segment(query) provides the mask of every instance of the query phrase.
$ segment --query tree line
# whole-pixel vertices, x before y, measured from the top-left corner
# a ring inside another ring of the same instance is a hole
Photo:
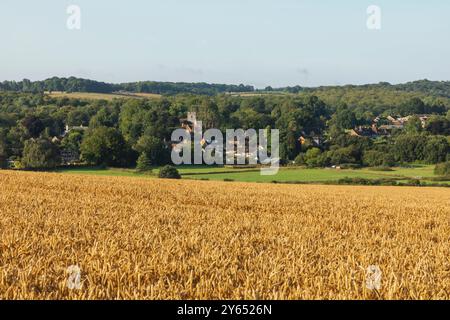
[[[322,93],[339,91],[339,93],[358,90],[367,92],[372,91],[383,92],[381,91],[402,92],[412,92],[419,94],[430,95],[436,97],[443,97],[450,98],[450,81],[432,81],[425,79],[416,81],[393,85],[387,82],[382,82],[374,84],[355,85],[333,86],[307,87],[297,85],[295,86],[291,86],[274,88],[270,86],[267,87],[263,90],[258,90],[256,91],[271,92],[275,92],[296,93],[305,92],[317,94],[318,92]]]
[[[20,81],[6,81],[0,82],[0,91],[30,92],[37,93],[48,91],[107,93],[122,91],[134,93],[148,93],[168,95],[173,95],[185,93],[207,95],[216,95],[222,93],[263,92],[280,92],[296,94],[303,92],[313,94],[320,96],[339,96],[361,92],[369,93],[366,97],[382,95],[389,91],[391,94],[406,93],[413,93],[415,97],[431,96],[436,97],[450,98],[450,81],[436,81],[422,80],[400,84],[393,85],[386,82],[381,82],[377,84],[311,87],[293,86],[274,88],[269,86],[264,89],[255,89],[253,86],[241,84],[239,85],[198,83],[146,81],[114,84],[73,77],[65,78],[53,77],[42,81],[31,81],[27,79]],[[387,98],[392,99],[392,96]]]
[[[109,93],[121,91],[136,93],[147,93],[167,95],[172,95],[184,93],[207,95],[214,95],[227,92],[253,92],[255,87],[246,85],[209,84],[205,83],[186,83],[158,82],[152,81],[136,82],[116,84],[102,82],[86,79],[82,79],[73,77],[67,78],[62,78],[54,77],[41,81],[31,81],[27,79],[20,81],[4,81],[0,83],[0,91],[7,91],[37,93],[58,91],[69,92]]]
[[[147,165],[162,165],[170,163],[171,143],[171,133],[180,126],[180,121],[190,111],[196,112],[197,118],[203,122],[205,128],[217,128],[224,131],[231,128],[280,129],[280,154],[283,165],[292,163],[314,167],[341,165],[366,166],[393,166],[418,161],[431,164],[449,161],[450,105],[441,101],[413,98],[380,112],[380,105],[362,104],[351,106],[342,101],[329,103],[315,95],[307,93],[295,95],[269,95],[249,97],[242,97],[223,94],[211,96],[199,95],[179,95],[157,99],[116,99],[112,101],[57,98],[38,93],[0,93],[0,163],[4,167],[8,161],[16,163],[18,167],[33,168],[51,168],[61,164],[61,157],[68,153],[76,155],[85,164],[125,167],[134,167],[138,161]],[[425,113],[432,115],[424,126],[417,117],[412,117],[404,129],[395,131],[390,136],[370,137],[348,135],[348,130],[360,126],[370,126],[374,118],[381,115],[411,115]]]

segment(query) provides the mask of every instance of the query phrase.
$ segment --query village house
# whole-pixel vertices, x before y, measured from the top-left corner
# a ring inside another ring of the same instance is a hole
[[[187,114],[187,118],[183,119],[180,119],[180,123],[182,128],[186,130],[187,132],[192,133],[193,133],[196,128],[200,130],[200,123],[197,121],[196,114],[195,112],[188,112]]]
[[[64,149],[60,152],[62,164],[69,165],[76,163],[80,161],[80,157],[79,153],[73,150],[69,149]]]
[[[393,116],[388,116],[385,118],[378,116],[374,118],[371,126],[359,126],[355,128],[348,131],[348,134],[352,136],[365,137],[375,138],[381,136],[390,136],[394,131],[403,130],[405,126],[410,120],[411,118],[415,116],[419,118],[422,124],[422,127],[425,127],[430,115],[408,115],[410,116],[394,118]],[[383,119],[388,121],[382,121]]]
[[[226,150],[224,156],[229,157],[234,157],[235,160],[239,158],[245,158],[248,163],[250,159],[258,161],[257,152],[250,152],[249,147],[249,137],[246,137],[243,144],[243,146],[239,140],[235,140],[230,143],[233,145],[233,150]],[[194,141],[194,131],[202,131],[201,122],[197,120],[196,113],[194,112],[188,112],[186,118],[180,119],[180,124],[183,129],[190,135],[192,141]],[[190,142],[186,141],[172,141],[171,143],[172,147],[175,152],[181,152],[184,146]],[[206,141],[203,137],[200,142],[204,153],[204,148],[211,144],[211,141]],[[258,150],[261,151],[265,148],[258,145]],[[226,148],[226,141],[224,141],[224,145]]]
[[[199,121],[197,121],[196,114],[195,112],[188,112],[187,114],[187,118],[181,119],[180,118],[180,122],[181,128],[185,129],[187,133],[191,136],[191,141],[194,141],[194,131],[196,130],[201,131],[201,125]],[[173,150],[178,151],[176,152],[181,152],[183,146],[187,144],[189,142],[187,141],[172,141],[171,143]],[[202,138],[201,143],[202,147],[206,146],[206,141]]]
[[[71,127],[68,125],[65,126],[65,130],[63,134],[63,137],[70,133],[71,131],[76,130],[80,131],[84,131],[88,130],[88,127],[84,126],[82,124],[79,126],[73,126]]]
[[[310,132],[312,133],[308,134],[304,131],[302,131],[302,133],[300,137],[298,138],[298,142],[303,146],[309,144],[315,147],[320,147],[322,146],[324,142],[324,138],[320,135],[319,135],[314,132]]]
[[[70,165],[76,163],[80,161],[80,156],[79,152],[75,151],[76,150],[62,148],[60,152],[61,159],[61,163],[64,165]],[[70,132],[75,130],[78,131],[84,131],[88,130],[88,127],[82,125],[78,126],[72,126],[66,125],[63,133],[61,137],[53,137],[51,141],[55,144],[60,144],[63,138],[67,136]]]
[[[424,129],[426,125],[431,116],[432,115],[421,114],[423,115],[417,115],[417,116],[420,120],[422,124],[422,126]]]
[[[379,134],[388,136],[392,134],[394,130],[402,130],[404,127],[404,125],[400,124],[392,124],[390,125],[381,125],[378,129]]]
[[[380,135],[381,135],[376,125],[377,124],[374,124],[370,127],[359,126],[355,128],[350,130],[349,133],[350,136],[365,137],[374,138]]]

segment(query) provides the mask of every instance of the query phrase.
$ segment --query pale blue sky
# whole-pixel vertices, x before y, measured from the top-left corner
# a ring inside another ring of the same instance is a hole
[[[431,80],[450,80],[450,1],[445,0],[238,0],[40,0],[0,0],[0,36],[2,40],[0,51],[0,80],[19,80],[23,78],[38,80],[53,76],[76,76],[111,82],[121,82],[143,80],[236,83],[252,84],[258,87],[294,85],[315,86],[353,83],[357,84],[384,81],[395,83],[427,78]],[[66,28],[66,9],[69,4],[80,5],[82,30],[72,32]],[[373,4],[382,8],[382,29],[378,31],[367,30],[367,7]]]

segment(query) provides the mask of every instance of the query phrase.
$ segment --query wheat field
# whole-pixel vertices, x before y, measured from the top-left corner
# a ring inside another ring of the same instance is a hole
[[[45,93],[51,97],[58,98],[86,99],[89,100],[103,100],[112,101],[113,99],[132,98],[160,99],[161,95],[157,94],[145,93],[101,93],[79,92],[68,92],[54,91]]]
[[[117,177],[105,177],[0,171],[0,299],[450,299],[450,189],[436,188],[284,185],[197,181],[178,181]],[[378,290],[367,288],[367,267],[377,265],[382,273],[381,286]],[[74,266],[80,270],[76,287],[71,287]]]

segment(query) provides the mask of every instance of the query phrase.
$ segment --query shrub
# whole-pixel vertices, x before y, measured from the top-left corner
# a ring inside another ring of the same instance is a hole
[[[413,186],[419,186],[421,185],[421,181],[418,179],[412,179],[408,181],[408,185]]]
[[[181,177],[178,171],[174,166],[167,165],[162,168],[161,168],[158,176],[160,177],[158,178],[171,179],[181,179]]]
[[[353,155],[353,148],[351,147],[347,147],[345,148],[340,148],[328,151],[326,156],[330,159],[330,164],[337,165],[348,164],[357,162],[354,156]]]
[[[353,185],[370,185],[374,184],[375,179],[374,181],[368,179],[362,178],[352,178],[347,177],[337,180],[338,184]]]
[[[362,167],[358,164],[350,163],[344,163],[340,165],[341,169],[359,169]]]
[[[294,161],[295,163],[295,165],[304,165],[305,163],[305,154],[303,153],[299,153],[301,154],[298,154]]]
[[[374,171],[394,171],[393,169],[387,166],[378,166],[376,167],[372,167],[371,170]]]
[[[450,161],[448,161],[446,162],[437,164],[434,171],[436,175],[443,176],[445,176],[450,175]]]
[[[312,148],[308,150],[305,155],[304,160],[309,167],[316,167],[320,166],[320,162],[319,159],[321,155],[322,151],[318,148]]]
[[[368,150],[370,151],[365,152],[363,158],[363,163],[368,166],[371,167],[378,167],[383,165],[385,156],[385,153],[383,152],[372,150]]]
[[[17,169],[25,169],[25,168],[21,161],[19,160],[14,160],[12,166],[12,168]]]
[[[338,180],[337,183],[343,185],[361,185],[378,186],[382,185],[385,186],[395,186],[400,184],[396,181],[392,179],[369,179],[356,177],[354,178],[345,177]],[[330,183],[333,184],[332,180]],[[420,180],[419,183],[420,185]]]
[[[394,157],[391,153],[387,153],[384,157],[382,166],[385,167],[392,167],[396,165],[396,162]]]

